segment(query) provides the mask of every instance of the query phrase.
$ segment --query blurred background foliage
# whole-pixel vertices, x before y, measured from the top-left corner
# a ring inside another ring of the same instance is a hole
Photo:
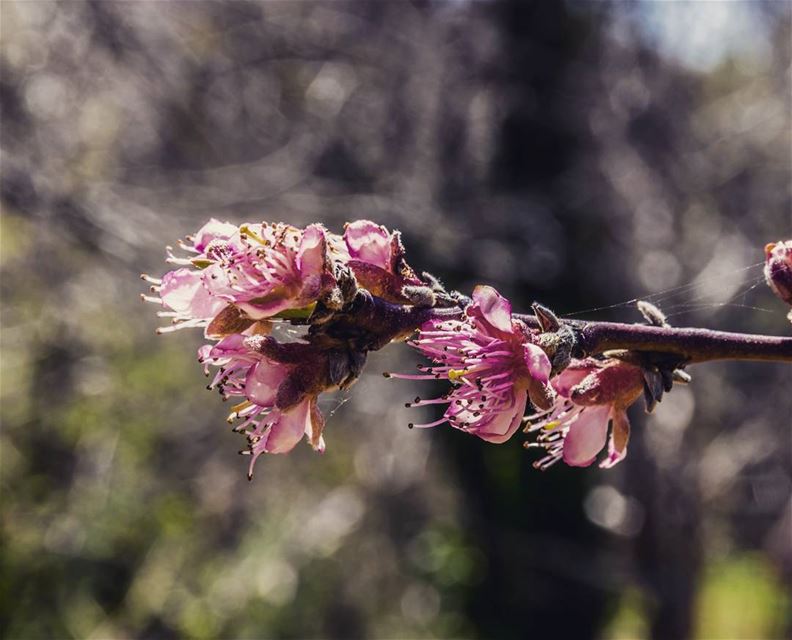
[[[163,245],[197,229],[208,218],[324,223],[337,232],[345,220],[367,217],[404,231],[411,263],[466,292],[477,282],[492,283],[524,309],[536,298],[564,315],[681,287],[656,298],[674,323],[778,334],[790,332],[783,311],[761,283],[762,246],[790,235],[790,45],[792,6],[786,2],[206,2],[52,2],[3,0],[0,93],[2,109],[2,543],[0,547],[0,619],[7,638],[519,638],[781,638],[792,632],[788,586],[792,572],[791,368],[783,365],[714,363],[693,368],[694,385],[674,391],[649,418],[636,411],[630,456],[616,469],[534,471],[519,439],[496,447],[451,431],[408,432],[406,402],[418,388],[378,375],[416,362],[404,347],[375,354],[352,393],[326,400],[328,453],[317,457],[308,447],[260,461],[251,485],[235,452],[242,442],[224,427],[225,407],[209,392],[195,358],[199,332],[154,338],[155,317],[139,300],[138,272],[162,273]],[[602,319],[638,319],[628,303],[582,315]]]

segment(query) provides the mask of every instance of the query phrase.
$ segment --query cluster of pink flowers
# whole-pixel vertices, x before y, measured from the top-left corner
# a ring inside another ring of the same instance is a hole
[[[324,420],[316,405],[319,393],[353,383],[357,373],[355,357],[302,342],[280,344],[269,336],[274,322],[286,318],[309,318],[318,305],[336,311],[352,299],[359,286],[390,302],[405,303],[404,287],[424,285],[406,263],[399,235],[364,219],[347,225],[343,236],[329,233],[320,223],[302,229],[282,223],[241,224],[237,225],[212,219],[193,235],[178,243],[185,255],[177,256],[169,246],[166,261],[179,267],[158,278],[142,275],[151,285],[152,295],[143,298],[164,308],[157,315],[171,319],[171,324],[157,331],[163,333],[191,327],[203,327],[205,337],[213,342],[200,347],[199,358],[209,375],[209,366],[219,368],[209,388],[218,388],[223,397],[240,400],[228,419],[241,421],[235,429],[247,434],[251,470],[260,453],[287,453],[306,435],[315,450],[324,450],[322,434]]]
[[[460,319],[427,322],[411,345],[435,363],[417,375],[387,374],[408,379],[444,379],[452,384],[451,390],[442,397],[408,403],[413,407],[435,404],[449,404],[441,419],[415,427],[434,427],[444,423],[493,443],[502,443],[509,439],[523,422],[527,422],[526,432],[539,432],[536,441],[527,445],[545,448],[547,455],[534,466],[544,469],[561,460],[572,466],[589,466],[608,442],[608,454],[601,467],[613,466],[625,456],[630,424],[625,411],[643,392],[644,382],[642,368],[616,360],[575,360],[551,380],[551,363],[544,350],[537,345],[539,333],[512,316],[510,303],[493,288],[480,285],[473,293],[473,301]],[[523,418],[529,401],[534,407],[533,414]]]
[[[406,403],[408,407],[444,406],[441,418],[409,427],[428,428],[445,424],[493,443],[506,443],[522,425],[531,438],[524,446],[545,451],[534,466],[543,470],[560,461],[572,466],[590,466],[606,449],[599,466],[610,468],[625,457],[631,428],[626,410],[643,394],[649,411],[675,381],[687,381],[683,361],[627,351],[580,359],[571,357],[580,346],[570,326],[562,326],[551,312],[535,304],[536,322],[514,316],[510,302],[490,286],[477,286],[470,298],[447,290],[431,275],[418,276],[406,262],[400,235],[365,219],[348,224],[341,236],[331,233],[319,223],[301,229],[284,223],[234,224],[213,219],[180,243],[181,257],[167,248],[167,261],[177,267],[159,279],[144,275],[154,294],[142,298],[162,306],[158,315],[172,320],[160,333],[200,326],[208,342],[197,354],[208,377],[216,369],[208,388],[236,401],[228,420],[248,438],[249,476],[262,453],[286,453],[305,437],[316,451],[324,451],[324,420],[317,402],[322,392],[350,387],[360,374],[368,352],[413,335],[408,344],[433,362],[415,374],[390,373],[385,376],[416,380],[446,380],[451,386],[443,396]],[[792,305],[792,240],[766,245],[765,275],[769,285],[781,299]],[[277,321],[309,326],[300,339],[282,342],[270,335]],[[638,306],[651,325],[668,326],[661,312],[645,302]]]
[[[197,353],[208,377],[216,369],[208,388],[236,401],[228,420],[248,438],[249,474],[262,453],[286,453],[305,436],[315,451],[324,451],[324,419],[317,405],[321,392],[351,386],[360,374],[367,352],[418,331],[409,344],[433,362],[415,374],[385,374],[398,378],[447,380],[452,386],[442,397],[415,400],[407,406],[446,405],[440,419],[410,427],[448,425],[493,443],[507,442],[522,424],[535,440],[526,446],[543,448],[547,454],[534,465],[544,469],[561,460],[572,466],[589,466],[607,446],[601,466],[610,467],[624,458],[630,431],[627,408],[644,392],[646,372],[639,366],[612,359],[560,360],[539,331],[513,315],[510,302],[490,286],[477,286],[470,299],[447,291],[429,275],[424,282],[406,263],[400,235],[365,219],[347,225],[342,236],[331,233],[318,223],[302,229],[282,223],[234,224],[213,219],[179,244],[183,256],[167,248],[167,261],[178,267],[158,279],[144,275],[154,294],[143,298],[161,306],[160,316],[172,319],[170,325],[157,330],[162,333],[190,327],[201,327],[208,342]],[[768,278],[782,297],[789,297],[788,277],[792,246],[783,243],[768,247]],[[311,325],[308,332],[296,341],[280,342],[270,335],[277,321]]]

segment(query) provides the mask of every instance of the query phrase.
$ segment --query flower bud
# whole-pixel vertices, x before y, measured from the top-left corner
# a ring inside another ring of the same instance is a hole
[[[792,240],[766,244],[765,251],[765,262],[764,273],[767,283],[776,295],[787,304],[792,305]],[[789,315],[792,321],[792,310]]]

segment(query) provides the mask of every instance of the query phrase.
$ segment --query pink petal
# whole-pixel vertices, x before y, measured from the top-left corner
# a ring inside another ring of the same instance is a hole
[[[296,296],[292,297],[273,297],[273,299],[266,302],[258,302],[254,304],[249,302],[236,302],[236,306],[241,310],[245,312],[248,317],[257,320],[269,318],[283,311],[294,308],[298,308],[301,306]]]
[[[564,462],[571,466],[588,466],[593,462],[597,454],[602,450],[606,443],[610,406],[602,405],[583,410],[572,424],[564,440],[563,453]]]
[[[536,380],[544,384],[548,383],[551,370],[551,363],[545,352],[541,348],[534,344],[530,343],[524,343],[523,348],[525,364],[531,377]]]
[[[216,296],[222,296],[227,300],[233,300],[238,294],[232,286],[232,284],[223,266],[219,264],[212,264],[201,271],[200,276],[207,291]]]
[[[267,453],[285,453],[293,449],[307,431],[310,431],[311,397],[306,399],[284,413],[276,409],[271,415],[276,418],[267,436],[266,449]]]
[[[527,393],[522,389],[516,389],[511,408],[503,411],[494,417],[492,421],[480,430],[470,431],[485,441],[497,444],[503,443],[510,439],[520,425],[524,414],[527,402]]]
[[[163,276],[160,292],[160,296],[166,306],[175,311],[184,313],[188,312],[194,298],[197,290],[201,288],[201,278],[199,273],[186,268],[182,268],[167,273]]]
[[[274,405],[275,400],[278,389],[289,372],[289,368],[263,359],[251,369],[247,376],[245,384],[245,394],[248,400],[264,407],[270,407]]]
[[[201,273],[185,268],[183,268],[164,274],[160,292],[160,296],[166,306],[179,313],[198,319],[210,319],[225,307],[225,302],[210,295],[208,291],[203,287]]]
[[[572,389],[591,373],[591,368],[577,368],[569,367],[552,380],[552,384],[558,394],[564,397],[569,397]]]
[[[228,222],[221,222],[213,217],[194,234],[194,246],[197,251],[202,253],[211,241],[218,239],[226,240],[232,237],[238,230],[237,226]]]
[[[249,354],[250,350],[244,345],[245,336],[238,334],[232,334],[224,338],[212,347],[209,355],[213,358],[225,358],[229,357]]]
[[[367,220],[359,220],[347,225],[344,234],[344,239],[347,245],[351,257],[373,264],[387,270],[390,264],[390,235],[384,227]]]
[[[312,224],[307,227],[303,233],[298,252],[297,261],[297,265],[302,278],[319,275],[324,271],[327,258],[327,252],[325,232],[322,226],[318,224]]]
[[[227,301],[212,296],[202,285],[196,293],[193,299],[190,311],[191,315],[195,318],[202,319],[212,319],[227,306]]]
[[[486,322],[496,329],[508,333],[512,332],[511,315],[512,308],[510,303],[506,298],[502,296],[492,287],[484,285],[479,285],[474,290],[472,296],[474,303]]]
[[[612,423],[611,434],[608,443],[608,456],[600,465],[601,468],[610,468],[622,460],[626,455],[630,431],[630,423],[626,412],[622,409],[614,409],[612,416]]]

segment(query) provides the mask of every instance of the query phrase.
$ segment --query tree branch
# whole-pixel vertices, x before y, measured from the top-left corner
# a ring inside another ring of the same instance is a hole
[[[604,322],[564,321],[575,333],[577,340],[577,347],[584,356],[595,355],[611,350],[627,350],[675,354],[680,356],[687,363],[692,363],[716,360],[744,360],[792,362],[792,338],[717,331],[699,328],[675,328],[622,323]],[[514,314],[518,318],[533,328],[538,328],[538,323],[533,315]]]
[[[592,322],[576,320],[563,320],[561,324],[571,329],[575,337],[572,353],[576,358],[596,355],[613,350],[622,350],[678,356],[681,365],[716,360],[742,360],[792,362],[792,337],[783,337],[725,332],[699,328],[662,327],[649,325],[607,322]],[[362,337],[354,340],[355,347],[366,351],[378,349],[399,336],[406,336],[430,319],[458,318],[463,312],[458,308],[425,308],[396,305],[367,294],[357,298],[353,310],[346,314],[340,314],[328,324],[313,328],[312,332],[349,339],[360,333]],[[535,315],[512,314],[532,328],[542,330]]]

